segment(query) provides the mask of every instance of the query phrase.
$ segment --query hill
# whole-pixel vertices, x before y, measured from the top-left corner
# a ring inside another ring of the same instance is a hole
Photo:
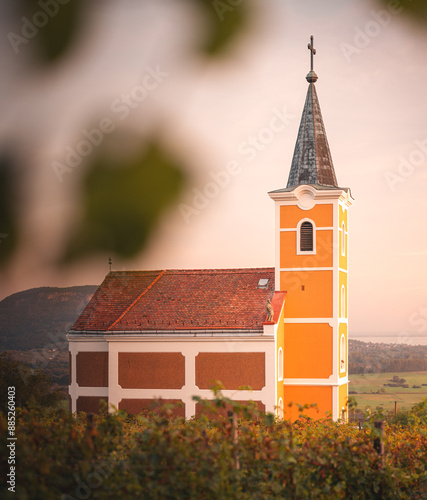
[[[36,288],[16,293],[7,297],[0,302],[0,351],[9,350],[23,351],[33,349],[53,347],[62,350],[68,350],[65,337],[66,332],[76,319],[90,299],[98,286],[93,286],[79,286],[63,288],[48,287]]]
[[[349,359],[349,374],[379,373],[427,371],[427,346],[423,345],[393,344],[366,342],[350,339],[348,351]]]

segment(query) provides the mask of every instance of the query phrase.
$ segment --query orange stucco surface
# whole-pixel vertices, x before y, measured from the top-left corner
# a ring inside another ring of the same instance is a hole
[[[309,405],[314,404],[318,407],[303,410],[304,414],[314,419],[318,419],[326,417],[329,412],[332,412],[332,387],[324,386],[285,386],[284,390],[285,394],[284,407],[284,417],[295,421],[299,416],[298,408],[296,404],[303,405],[307,404]],[[292,403],[290,407],[288,406]]]
[[[287,318],[307,318],[332,317],[333,290],[332,281],[333,272],[331,271],[284,271],[280,273],[280,277],[281,289],[287,291],[285,310],[285,314]]]
[[[328,378],[332,373],[333,329],[327,324],[315,324],[311,323],[303,324],[292,324],[290,323],[285,325],[284,378]]]
[[[280,228],[295,228],[300,220],[306,218],[313,220],[318,227],[332,227],[333,223],[333,204],[320,204],[315,206],[309,210],[303,210],[295,205],[280,207]]]

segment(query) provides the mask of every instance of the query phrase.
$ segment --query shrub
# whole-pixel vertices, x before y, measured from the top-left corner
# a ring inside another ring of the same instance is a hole
[[[52,380],[44,371],[38,368],[32,368],[25,363],[13,359],[7,352],[0,353],[0,393],[2,397],[0,401],[0,409],[3,413],[7,413],[7,398],[2,396],[8,394],[8,387],[14,387],[16,406],[25,407],[38,405],[46,407],[55,406],[63,397],[60,390],[52,390]]]
[[[314,421],[303,415],[304,407],[300,408],[300,418],[294,423],[275,419],[273,415],[260,413],[255,408],[228,400],[217,393],[213,402],[200,401],[208,411],[218,414],[215,419],[204,416],[187,421],[181,418],[171,418],[173,409],[166,407],[154,413],[147,412],[136,417],[119,412],[95,416],[80,414],[74,417],[62,410],[22,409],[17,414],[17,494],[7,493],[1,497],[37,500],[89,498],[98,499],[132,498],[163,499],[238,499],[269,498],[330,499],[353,498],[374,499],[427,498],[425,467],[427,461],[427,409],[425,401],[406,412],[399,412],[394,421],[389,421],[386,428],[386,453],[384,459],[373,449],[373,440],[377,435],[373,425],[376,415],[366,420],[361,431],[353,424],[339,424],[326,419]],[[7,473],[7,448],[3,442],[0,451],[2,477]],[[0,417],[0,429],[3,440],[7,430],[5,417]],[[230,418],[220,414],[228,408],[233,412]]]

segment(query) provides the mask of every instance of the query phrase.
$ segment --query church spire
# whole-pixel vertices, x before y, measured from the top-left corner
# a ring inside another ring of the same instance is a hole
[[[299,129],[287,185],[288,188],[304,184],[338,187],[330,151],[327,139],[317,95],[314,83],[319,79],[313,69],[313,57],[316,53],[312,35],[308,47],[311,53],[311,69],[306,78],[309,83],[309,86],[303,111]]]

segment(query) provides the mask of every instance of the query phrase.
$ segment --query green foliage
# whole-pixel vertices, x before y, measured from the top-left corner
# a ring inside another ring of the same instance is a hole
[[[38,29],[36,39],[41,60],[48,63],[56,61],[64,55],[78,34],[81,23],[84,17],[83,2],[79,0],[72,0],[62,5],[58,2],[51,2],[51,10],[48,9],[48,22]],[[196,0],[203,8],[207,15],[210,28],[208,32],[208,38],[204,43],[203,48],[207,55],[218,54],[228,47],[236,35],[245,27],[247,16],[247,1],[237,2],[226,0]],[[40,5],[40,0],[21,0],[21,12],[31,22],[35,14],[39,12],[45,12]],[[55,8],[52,4],[57,4],[59,8]],[[49,4],[47,0],[42,2]],[[38,22],[43,22],[41,18]]]
[[[390,0],[377,0],[381,7],[385,8],[391,4],[397,7],[401,6],[401,13],[406,16],[419,23],[425,26],[425,24],[427,21],[427,3],[423,0],[400,0],[397,2],[390,2]]]
[[[180,165],[170,159],[154,142],[142,153],[128,160],[115,160],[111,156],[98,158],[88,169],[83,188],[82,216],[71,238],[65,258],[71,260],[94,252],[107,251],[123,258],[134,257],[146,243],[162,213],[179,195],[184,183],[184,175]]]
[[[177,201],[184,180],[184,169],[167,159],[166,152],[155,145],[148,155],[137,158],[127,164],[125,152],[117,162],[121,168],[112,168],[105,159],[95,160],[88,169],[89,173],[83,186],[83,216],[70,241],[64,238],[63,245],[66,250],[62,258],[57,258],[56,265],[103,251],[114,252],[118,257],[129,258],[142,251],[158,222],[160,215],[167,206]],[[18,53],[27,49],[29,41],[33,57],[20,59],[23,63],[31,66],[36,59],[46,67],[36,67],[37,72],[44,71],[48,77],[51,63],[61,64],[72,48],[86,42],[84,26],[92,15],[102,15],[106,2],[98,2],[95,13],[81,0],[62,2],[55,0],[15,0],[16,7],[8,10],[13,28],[12,47]],[[200,31],[201,36],[195,42],[193,49],[198,52],[201,47],[206,57],[223,53],[246,25],[249,10],[247,2],[233,2],[218,0],[187,0],[191,4],[198,4],[205,14],[208,28]],[[23,218],[17,216],[24,210],[15,197],[11,188],[10,169],[8,164],[0,163],[0,266],[5,265],[16,251],[18,231],[22,226]],[[141,0],[137,2],[123,2],[123,8],[134,8],[133,3],[149,6],[149,0]]]
[[[46,407],[56,405],[61,398],[59,393],[51,390],[52,381],[43,370],[32,368],[26,364],[12,359],[7,352],[0,353],[0,392],[1,396],[0,403],[0,411],[7,414],[7,399],[8,387],[15,387],[15,403],[17,407],[42,406]]]
[[[230,44],[235,36],[243,30],[247,23],[248,14],[248,2],[244,1],[238,2],[226,0],[196,0],[203,7],[209,18],[209,24],[210,28],[208,32],[208,37],[204,44],[203,49],[207,54],[216,55],[224,51]]]
[[[118,463],[123,435],[123,418],[119,415],[111,416],[105,413],[87,424],[84,414],[75,419],[68,412],[62,411],[33,410],[29,411],[24,409],[18,412],[17,419],[19,425],[16,444],[17,470],[17,481],[16,494],[7,493],[1,498],[15,498],[36,500],[65,498],[61,495],[69,493],[74,496],[67,498],[88,498],[88,489],[98,487],[106,477],[115,482],[118,480],[116,467]],[[2,475],[6,477],[7,447],[2,443],[1,457]],[[3,418],[0,422],[2,436],[4,436],[6,423]],[[108,498],[109,485],[105,485],[102,498]]]
[[[81,16],[82,0],[73,0],[63,4],[59,2],[47,2],[43,0],[43,4],[50,4],[47,9],[48,21],[43,27],[41,24],[37,32],[36,39],[41,60],[45,62],[53,62],[60,58],[67,50],[73,41],[78,31]],[[41,8],[40,0],[22,0],[22,6],[24,14],[31,22],[36,14],[40,12],[45,13],[45,9]],[[43,23],[43,19],[39,18],[38,23]]]
[[[387,416],[387,421],[391,424],[395,425],[399,425],[402,427],[412,426],[416,424],[427,425],[427,399],[422,400],[410,409],[402,409],[396,412],[389,412]]]
[[[167,499],[262,499],[266,498],[331,499],[352,498],[375,499],[424,498],[427,494],[425,467],[427,460],[427,430],[424,404],[414,408],[412,424],[405,426],[387,424],[384,462],[373,448],[375,431],[369,420],[362,431],[352,424],[340,424],[327,420],[314,421],[303,417],[294,423],[278,420],[223,397],[218,390],[211,402],[198,400],[212,411],[232,404],[233,417],[171,419],[171,408],[134,417],[120,412],[86,417],[83,413],[74,418],[64,411],[21,410],[17,416],[17,499],[132,498]],[[7,448],[2,445],[0,450],[3,478],[6,473]],[[6,421],[0,418],[1,436],[6,433]],[[5,493],[2,498],[16,498]],[[424,421],[416,415],[424,415]]]

